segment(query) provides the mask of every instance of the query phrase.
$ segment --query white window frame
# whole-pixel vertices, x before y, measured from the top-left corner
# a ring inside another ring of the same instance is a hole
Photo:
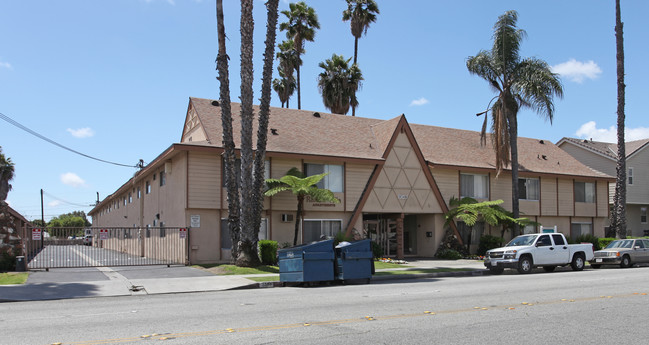
[[[320,240],[320,237],[323,236],[323,235],[328,239],[334,238],[336,234],[334,233],[326,234],[328,233],[323,233],[323,228],[322,226],[323,222],[338,222],[340,225],[340,230],[342,233],[343,229],[343,220],[341,219],[303,219],[302,233],[305,244],[312,241],[307,240],[306,232],[305,227],[306,229],[306,223],[309,222],[320,222],[320,236],[319,235],[317,239],[310,239],[313,240]]]
[[[627,177],[627,181],[628,185],[633,185],[633,167],[629,167],[628,170]]]
[[[345,186],[344,180],[345,176],[345,166],[341,164],[332,164],[310,163],[304,163],[304,171],[305,175],[309,176],[308,169],[308,165],[315,166],[321,166],[324,173],[329,173],[322,180],[317,183],[317,187],[323,189],[327,189],[334,193],[343,193]],[[336,171],[340,171],[340,176],[337,176]],[[334,185],[332,184],[337,183]]]
[[[519,178],[519,184],[521,180],[525,180],[526,192],[525,198],[520,198],[520,200],[537,201],[541,200],[540,199],[540,179],[538,178],[534,178],[522,177],[524,178]],[[537,183],[536,195],[530,197],[530,190],[528,187],[531,181],[536,181]]]
[[[647,207],[640,207],[640,223],[643,224],[647,224]],[[643,220],[644,217],[644,222]]]
[[[490,182],[489,175],[487,174],[460,173],[460,196],[461,198],[465,197],[469,197],[477,199],[489,199],[490,187]],[[462,182],[462,176],[473,176],[473,195],[469,195],[470,193],[462,188],[463,183]],[[479,186],[477,177],[481,178],[478,180],[483,180],[484,186],[483,194],[476,193],[476,187],[480,187]]]

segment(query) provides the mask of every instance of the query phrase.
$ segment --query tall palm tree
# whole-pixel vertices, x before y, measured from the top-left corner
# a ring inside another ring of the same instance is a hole
[[[492,119],[492,142],[496,157],[496,167],[498,175],[506,166],[510,165],[512,174],[512,211],[514,219],[519,217],[519,204],[517,134],[518,129],[517,118],[519,109],[528,108],[536,111],[539,115],[552,122],[554,111],[553,96],[563,97],[563,90],[559,76],[551,71],[547,63],[539,59],[533,58],[520,58],[519,51],[522,40],[526,35],[525,31],[516,27],[518,15],[516,11],[508,11],[499,17],[494,27],[494,42],[491,51],[481,51],[475,56],[470,56],[466,62],[469,72],[485,79],[497,94],[493,106],[489,103],[486,111],[477,115],[487,114],[482,128],[481,139],[482,144],[486,144],[486,129],[489,112]],[[518,234],[518,226],[515,226],[514,235]]]
[[[317,15],[312,7],[307,6],[305,2],[289,3],[289,10],[280,12],[286,16],[288,21],[280,24],[280,31],[286,31],[287,38],[293,41],[299,60],[304,51],[304,41],[313,41],[315,36],[315,30],[320,28]],[[298,109],[301,109],[300,68],[301,62],[295,66],[297,74]]]
[[[361,71],[356,64],[349,65],[350,59],[345,60],[342,55],[333,54],[332,58],[318,64],[323,70],[318,77],[318,85],[325,107],[331,110],[332,113],[341,114],[346,114],[351,106],[357,106],[358,104],[355,94],[361,85],[363,79]]]
[[[378,6],[374,0],[346,0],[348,7],[343,13],[343,21],[350,21],[350,26],[351,32],[354,37],[354,52],[353,63],[357,65],[358,39],[364,34],[366,34],[370,24],[376,21],[377,16],[380,12]],[[355,116],[356,104],[352,104],[352,116]]]
[[[348,7],[343,13],[343,21],[350,21],[351,32],[355,39],[354,42],[354,65],[357,61],[358,41],[361,36],[366,33],[371,23],[375,22],[377,18],[377,14],[380,14],[378,6],[374,0],[346,0]]]
[[[276,58],[278,59],[278,70],[280,77],[284,82],[284,91],[287,92],[285,101],[287,109],[289,106],[289,100],[296,88],[295,83],[294,71],[295,71],[297,67],[302,65],[302,62],[298,53],[295,47],[295,43],[291,40],[287,40],[278,45],[279,50],[276,54]]]
[[[625,95],[624,72],[623,24],[621,18],[620,1],[616,0],[616,23],[615,27],[616,47],[617,75],[617,136],[618,146],[616,170],[616,182],[614,200],[614,206],[611,223],[611,228],[615,230],[618,238],[626,238],[626,164],[625,141],[624,133],[625,131]]]
[[[15,172],[14,164],[9,157],[4,157],[6,156],[2,153],[2,149],[0,146],[0,202],[6,200],[8,193],[12,187],[9,182],[14,178],[14,170]]]
[[[270,188],[265,192],[266,196],[270,197],[284,191],[291,191],[297,198],[298,203],[297,207],[295,228],[293,245],[297,245],[299,231],[303,210],[304,201],[307,196],[318,202],[332,202],[337,203],[339,201],[330,190],[318,188],[317,183],[325,177],[328,173],[320,174],[306,177],[300,170],[294,167],[289,170],[286,175],[278,179],[267,179],[266,182]]]
[[[287,108],[289,107],[289,101],[290,97],[295,91],[296,87],[296,83],[294,78],[287,78],[282,70],[283,69],[278,68],[280,78],[275,78],[272,85],[278,96],[283,108],[285,103]]]

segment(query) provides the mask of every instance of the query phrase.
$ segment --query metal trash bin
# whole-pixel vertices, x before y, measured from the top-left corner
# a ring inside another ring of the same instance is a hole
[[[334,259],[333,240],[326,240],[278,250],[278,256],[280,276],[280,282],[307,282],[330,281],[334,280]]]
[[[16,256],[15,269],[16,272],[25,272],[26,270],[26,266],[25,257],[23,256]]]
[[[336,253],[335,278],[344,282],[345,280],[364,279],[369,284],[372,274],[373,254],[371,248],[371,239],[365,239],[360,241],[350,242],[341,242],[335,249]]]

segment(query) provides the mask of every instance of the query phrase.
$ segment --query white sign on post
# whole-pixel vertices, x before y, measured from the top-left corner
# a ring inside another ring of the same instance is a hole
[[[194,228],[200,228],[200,215],[190,215],[190,219],[191,227]]]
[[[33,230],[32,228],[32,240],[41,240],[42,238],[42,236],[41,229],[34,228]]]
[[[179,231],[180,238],[186,238],[187,236],[187,229],[185,228],[180,228]]]
[[[106,229],[100,229],[100,239],[103,240],[107,240],[108,238],[108,230]]]

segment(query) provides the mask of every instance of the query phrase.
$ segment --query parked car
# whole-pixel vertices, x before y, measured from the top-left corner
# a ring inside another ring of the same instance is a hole
[[[511,240],[505,247],[492,249],[486,252],[484,263],[485,267],[489,269],[492,274],[501,274],[505,268],[510,268],[517,269],[519,273],[530,273],[534,267],[542,267],[547,272],[552,272],[558,266],[565,266],[570,264],[573,270],[580,271],[584,268],[585,262],[593,259],[593,247],[591,243],[583,244],[569,244],[563,234],[559,233],[538,233],[518,236]]]
[[[590,261],[591,268],[599,268],[603,265],[619,265],[623,268],[627,268],[630,267],[636,263],[645,263],[649,262],[649,240],[645,239],[622,239],[618,240],[615,240],[610,243],[603,249],[595,252],[594,259]]]
[[[83,244],[86,245],[91,246],[92,244],[92,240],[93,236],[91,235],[85,235],[85,236],[83,240]]]

